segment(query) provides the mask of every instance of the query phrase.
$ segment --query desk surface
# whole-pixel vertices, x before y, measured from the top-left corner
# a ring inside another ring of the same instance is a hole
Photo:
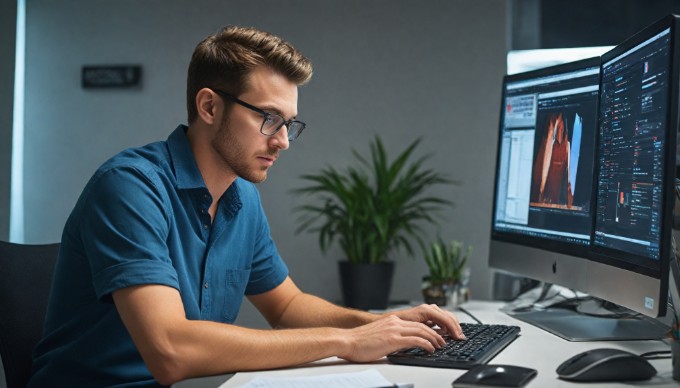
[[[669,350],[669,345],[663,341],[570,342],[498,311],[502,304],[495,302],[472,302],[465,304],[465,309],[485,323],[497,323],[521,326],[521,333],[519,337],[488,363],[495,364],[509,364],[530,367],[538,370],[538,374],[526,387],[572,387],[576,386],[601,387],[629,387],[633,384],[581,384],[558,380],[555,370],[563,361],[578,353],[590,349],[602,347],[620,348],[639,354],[650,351]],[[292,377],[318,375],[334,373],[356,372],[372,368],[376,369],[392,382],[413,383],[415,387],[451,387],[451,382],[463,374],[465,370],[433,368],[394,365],[384,360],[366,364],[352,364],[336,358],[331,358],[304,365],[300,367],[266,371],[238,373],[234,375],[228,375],[191,379],[175,384],[172,388],[186,388],[219,387],[237,387],[246,383],[256,376],[279,377]],[[674,381],[671,374],[672,367],[670,359],[650,360],[659,373],[653,379],[640,383],[639,386],[667,387],[680,387],[680,382]],[[456,313],[462,323],[474,321],[462,312]]]

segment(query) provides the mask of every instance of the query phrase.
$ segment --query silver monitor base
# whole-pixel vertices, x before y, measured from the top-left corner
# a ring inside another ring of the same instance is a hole
[[[521,321],[531,324],[569,341],[581,342],[586,341],[648,340],[665,339],[668,335],[669,327],[654,319],[641,315],[635,318],[615,318],[586,315],[570,309],[559,308],[542,309],[519,311],[503,311],[507,314]]]

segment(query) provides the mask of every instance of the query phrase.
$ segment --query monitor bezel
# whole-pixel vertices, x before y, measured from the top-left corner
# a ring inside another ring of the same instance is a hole
[[[627,260],[638,260],[654,264],[654,260],[644,256],[595,244],[596,221],[594,218],[591,239],[590,260],[647,276],[660,280],[660,292],[659,315],[665,314],[665,297],[668,291],[668,274],[669,258],[672,253],[671,242],[673,222],[673,208],[675,203],[674,182],[676,174],[676,142],[678,126],[678,76],[680,61],[680,53],[677,48],[678,37],[678,17],[674,15],[668,15],[639,32],[603,55],[600,82],[600,92],[602,89],[604,64],[621,55],[666,29],[670,28],[670,47],[669,102],[666,131],[667,144],[665,148],[666,163],[664,169],[664,180],[665,188],[661,210],[661,233],[659,251],[659,259],[657,268],[632,263]],[[598,200],[597,193],[597,187],[599,175],[599,168],[596,163],[594,175],[595,204]],[[599,149],[599,127],[598,125],[598,142],[595,146]]]
[[[502,145],[502,138],[504,133],[505,103],[507,95],[507,85],[511,83],[545,77],[567,73],[594,67],[601,67],[601,57],[592,57],[572,62],[556,65],[534,70],[504,76],[502,86],[497,144],[494,183],[491,224],[491,240],[514,243],[533,248],[537,248],[557,253],[580,257],[587,257],[591,241],[587,244],[571,243],[554,239],[541,237],[535,237],[520,233],[496,230],[496,214]],[[591,227],[593,220],[594,209],[591,209]],[[599,98],[596,107],[599,108]],[[598,80],[598,89],[600,84]],[[592,226],[590,232],[592,235]]]

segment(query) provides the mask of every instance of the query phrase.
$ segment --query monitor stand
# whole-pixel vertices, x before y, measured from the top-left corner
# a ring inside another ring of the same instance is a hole
[[[644,316],[618,306],[613,309],[602,308],[609,302],[599,301],[595,298],[582,296],[567,300],[561,300],[556,303],[521,305],[513,302],[505,306],[500,310],[512,317],[535,326],[569,341],[581,342],[586,341],[648,340],[654,340],[668,338],[669,327],[655,319]],[[545,286],[540,294],[544,296],[546,292]]]

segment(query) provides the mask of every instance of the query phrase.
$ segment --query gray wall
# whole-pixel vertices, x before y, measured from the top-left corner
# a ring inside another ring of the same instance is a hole
[[[475,247],[472,259],[472,293],[475,298],[489,298],[491,278],[487,263],[500,86],[505,69],[506,33],[506,0],[435,0],[419,1],[397,0],[284,0],[231,1],[129,0],[105,1],[67,0],[58,2],[28,2],[27,14],[25,186],[26,243],[58,242],[65,221],[87,179],[101,163],[121,149],[165,138],[177,124],[185,122],[185,73],[193,48],[202,38],[226,24],[252,25],[285,37],[310,58],[316,69],[311,83],[300,90],[299,117],[309,124],[301,140],[285,152],[260,190],[278,248],[290,267],[291,275],[302,289],[332,300],[340,300],[336,261],[343,257],[338,249],[322,257],[314,234],[295,235],[292,208],[300,203],[289,191],[301,185],[300,174],[315,172],[326,163],[338,166],[353,161],[351,147],[365,153],[374,134],[379,134],[395,154],[420,135],[424,138],[419,151],[434,153],[429,163],[463,184],[437,191],[458,204],[446,213],[440,232],[447,238],[458,238]],[[142,88],[130,90],[85,90],[80,87],[80,69],[85,64],[142,64],[144,75]],[[427,272],[423,260],[395,256],[397,264],[393,299],[420,299],[420,278]],[[257,324],[248,305],[242,322]]]

